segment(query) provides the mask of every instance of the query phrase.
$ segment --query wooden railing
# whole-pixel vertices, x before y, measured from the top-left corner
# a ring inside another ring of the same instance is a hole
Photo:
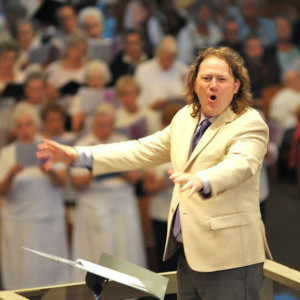
[[[94,299],[94,298],[90,290],[86,287],[85,283],[77,283],[73,284],[69,284],[20,290],[10,291],[4,291],[0,292],[0,300],[20,300],[24,299],[37,300],[85,300]],[[261,300],[273,300],[273,281],[277,282],[296,290],[300,291],[300,272],[280,264],[273,261],[267,260],[264,266],[264,274],[265,276],[261,290]],[[112,281],[109,281],[102,291],[101,299],[110,299],[108,300],[120,299],[139,298],[147,295],[141,291],[122,285]],[[176,272],[161,273],[160,274],[169,278],[169,282],[166,294],[174,294],[177,290],[177,281]]]

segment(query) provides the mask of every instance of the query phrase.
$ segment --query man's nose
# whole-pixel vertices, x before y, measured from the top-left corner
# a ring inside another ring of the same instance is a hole
[[[210,89],[215,90],[218,88],[217,82],[216,78],[212,78],[210,84]]]

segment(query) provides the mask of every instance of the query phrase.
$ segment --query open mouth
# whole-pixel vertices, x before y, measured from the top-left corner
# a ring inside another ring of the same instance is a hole
[[[210,96],[210,98],[211,100],[215,100],[217,98],[215,97],[217,96],[214,95]]]

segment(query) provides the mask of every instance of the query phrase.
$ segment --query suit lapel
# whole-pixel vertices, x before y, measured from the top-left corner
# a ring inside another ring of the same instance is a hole
[[[232,122],[236,116],[236,114],[232,111],[230,107],[229,107],[219,116],[216,119],[208,129],[207,129],[197,145],[189,158],[188,157],[187,163],[184,169],[185,171],[194,160],[203,150],[210,142],[215,136],[222,127],[226,124]],[[187,134],[186,140],[189,136],[189,140],[184,141],[188,146],[187,152],[187,156],[189,155],[189,151],[191,143],[195,128],[197,124],[198,120],[197,118],[194,118],[196,122],[196,125],[193,124],[192,134]]]

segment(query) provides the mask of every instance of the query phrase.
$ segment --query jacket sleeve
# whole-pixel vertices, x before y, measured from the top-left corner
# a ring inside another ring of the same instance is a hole
[[[231,124],[234,126],[232,135],[228,142],[225,155],[218,164],[203,171],[211,187],[211,196],[215,196],[225,191],[236,187],[260,171],[267,148],[268,138],[268,128],[264,121],[260,119],[254,119],[250,121],[247,120],[235,125]]]
[[[125,171],[139,169],[144,169],[168,162],[170,161],[170,127],[166,127],[166,128],[142,139],[104,145],[92,146],[90,147],[93,157],[93,171],[94,175],[119,171]]]

